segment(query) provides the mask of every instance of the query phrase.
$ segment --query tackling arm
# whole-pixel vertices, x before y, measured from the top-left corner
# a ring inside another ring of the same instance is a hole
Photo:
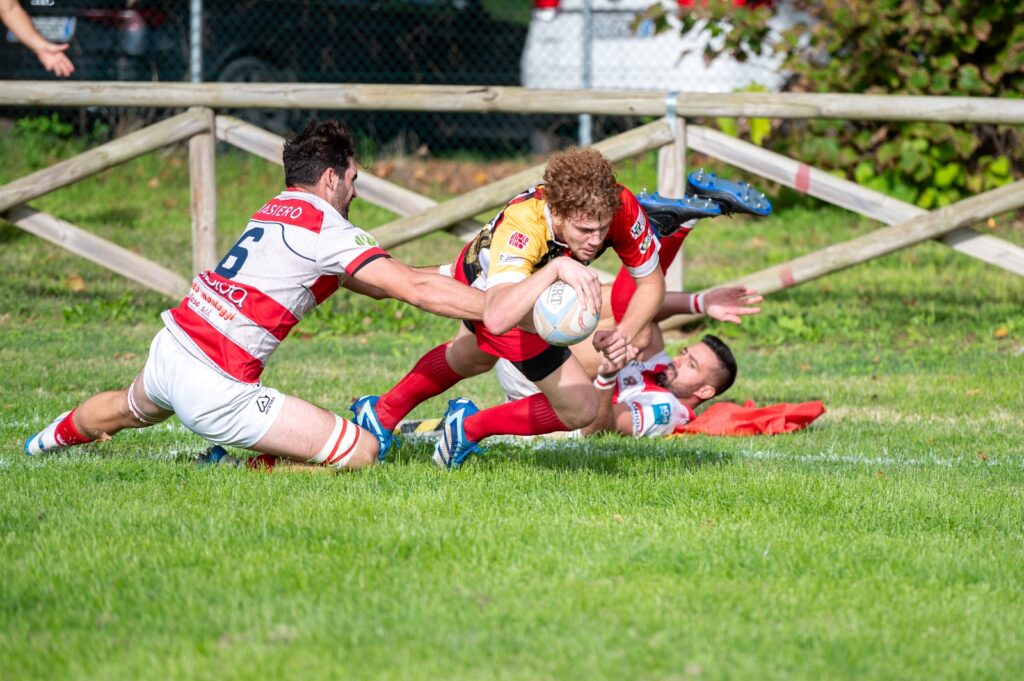
[[[369,284],[352,277],[347,277],[342,285],[347,289],[360,294],[377,300],[381,300],[390,297],[387,292],[380,288]],[[450,275],[445,275],[444,269],[447,268],[450,273],[450,265],[432,265],[422,267],[410,266],[414,271],[423,273],[434,274],[439,274],[450,277]]]
[[[408,266],[392,258],[379,258],[367,264],[346,282],[346,287],[374,298],[390,297],[401,300],[421,309],[442,316],[459,319],[480,320],[484,313],[484,294],[451,278]]]

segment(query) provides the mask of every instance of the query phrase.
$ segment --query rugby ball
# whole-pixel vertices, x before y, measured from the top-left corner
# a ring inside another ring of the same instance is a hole
[[[533,307],[533,320],[537,333],[546,341],[552,345],[564,347],[579,343],[591,335],[598,325],[601,310],[592,311],[585,309],[575,290],[562,280],[558,280],[543,291]]]

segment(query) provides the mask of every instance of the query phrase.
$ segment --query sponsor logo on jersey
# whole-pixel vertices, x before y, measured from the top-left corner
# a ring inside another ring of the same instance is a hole
[[[210,271],[204,271],[199,275],[208,286],[217,293],[240,309],[242,308],[248,294],[247,290],[227,281],[220,281],[212,278]]]
[[[526,235],[520,232],[514,232],[509,236],[508,244],[514,248],[519,249],[524,249],[529,242],[530,238]]]
[[[634,434],[639,434],[643,432],[643,415],[642,410],[637,404],[630,403],[633,430]]]
[[[357,245],[369,247],[374,247],[378,246],[378,241],[374,238],[367,234],[356,236],[354,240]]]
[[[645,238],[641,243],[639,247],[639,251],[641,255],[645,254],[650,246],[653,240],[653,232],[648,232]]]
[[[655,423],[661,425],[667,424],[670,422],[671,412],[671,408],[669,404],[665,403],[656,403],[652,405],[654,415]]]
[[[634,240],[639,239],[646,229],[646,219],[643,212],[639,212],[636,221],[630,229],[630,235]]]
[[[635,375],[628,375],[622,379],[622,384],[627,387],[639,384],[639,377]]]
[[[513,265],[515,266],[524,264],[526,261],[524,257],[503,253],[499,253],[499,263],[503,265]]]
[[[264,414],[268,414],[274,402],[274,397],[267,395],[263,395],[256,399],[256,405],[259,411]]]

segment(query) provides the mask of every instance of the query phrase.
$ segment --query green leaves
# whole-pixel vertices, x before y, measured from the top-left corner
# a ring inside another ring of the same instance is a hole
[[[840,0],[807,0],[799,3],[808,20],[785,32],[777,48],[785,57],[784,68],[793,75],[792,84],[801,91],[852,92],[985,97],[1021,97],[1024,92],[1024,3],[1013,0],[980,3],[961,0],[909,2],[902,0],[868,0],[856,3]],[[836,171],[894,196],[913,197],[924,207],[945,204],[1008,181],[1024,172],[1024,131],[1021,127],[967,126],[908,123],[886,126],[853,122],[811,121],[790,123],[774,129],[766,125],[749,126],[751,140],[831,172]],[[757,14],[736,11],[737,21],[723,2],[712,2],[713,10],[692,9],[691,16],[711,16],[715,21],[728,17],[733,28],[726,33],[726,52],[741,44],[764,45]]]

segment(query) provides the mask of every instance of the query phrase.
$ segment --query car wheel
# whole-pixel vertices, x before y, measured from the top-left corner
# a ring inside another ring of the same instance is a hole
[[[221,82],[250,83],[273,83],[288,82],[292,80],[287,73],[256,57],[247,56],[238,58],[228,64],[221,72],[217,80]],[[266,130],[282,135],[290,132],[290,126],[294,113],[288,109],[247,109],[227,111],[227,113]]]

